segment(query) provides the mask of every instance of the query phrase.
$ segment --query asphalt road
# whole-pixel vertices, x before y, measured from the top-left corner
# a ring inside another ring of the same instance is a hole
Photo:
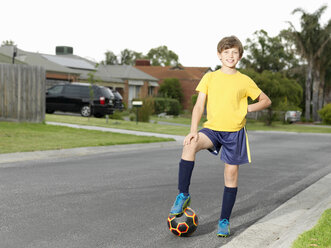
[[[120,152],[109,154],[90,155],[71,158],[60,158],[51,161],[43,160],[1,164],[0,169],[0,248],[56,248],[151,247],[219,247],[238,235],[246,228],[261,218],[323,176],[331,172],[331,135],[251,132],[249,136],[251,146],[253,163],[240,167],[238,198],[231,218],[232,234],[231,238],[224,239],[216,237],[217,220],[220,213],[223,185],[223,165],[217,157],[203,151],[198,154],[191,185],[192,207],[199,215],[199,227],[191,238],[178,238],[168,231],[166,221],[168,213],[177,193],[177,183],[178,163],[181,151],[179,145],[169,148]]]

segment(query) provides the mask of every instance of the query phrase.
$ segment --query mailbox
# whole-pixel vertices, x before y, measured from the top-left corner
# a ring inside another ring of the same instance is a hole
[[[132,106],[135,107],[141,107],[143,105],[143,101],[132,101]]]

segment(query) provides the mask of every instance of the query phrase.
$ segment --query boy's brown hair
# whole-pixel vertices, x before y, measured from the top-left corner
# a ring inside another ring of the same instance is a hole
[[[225,37],[218,43],[217,47],[217,51],[220,53],[225,50],[227,49],[234,48],[234,47],[238,48],[240,57],[241,58],[243,54],[243,48],[242,44],[239,39],[235,36],[228,36],[230,37]]]

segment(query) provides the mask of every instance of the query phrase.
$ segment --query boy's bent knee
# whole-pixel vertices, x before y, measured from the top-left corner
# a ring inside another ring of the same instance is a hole
[[[183,152],[195,153],[199,151],[199,147],[198,142],[192,141],[190,142],[192,143],[183,146]]]
[[[193,142],[195,141],[191,142],[190,144],[186,145],[183,146],[182,157],[182,158],[186,160],[191,160],[192,162],[195,158],[195,154],[199,151],[198,147],[197,142]]]

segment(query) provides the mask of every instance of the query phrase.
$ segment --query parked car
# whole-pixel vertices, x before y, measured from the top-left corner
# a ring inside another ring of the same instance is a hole
[[[93,114],[96,117],[102,117],[108,114],[112,114],[114,110],[113,101],[115,97],[109,92],[108,88],[101,86],[93,85],[86,83],[70,83],[66,84],[62,84],[56,85],[48,89],[46,93],[46,113],[54,113],[54,111],[58,111],[80,113],[82,116],[87,117]],[[93,94],[93,100],[90,99]]]
[[[293,123],[301,120],[301,112],[299,111],[287,111],[285,114],[285,122]]]
[[[119,110],[123,110],[124,109],[123,98],[119,92],[115,90],[111,90],[114,95],[114,98],[115,96],[113,103],[114,101],[114,108]]]

